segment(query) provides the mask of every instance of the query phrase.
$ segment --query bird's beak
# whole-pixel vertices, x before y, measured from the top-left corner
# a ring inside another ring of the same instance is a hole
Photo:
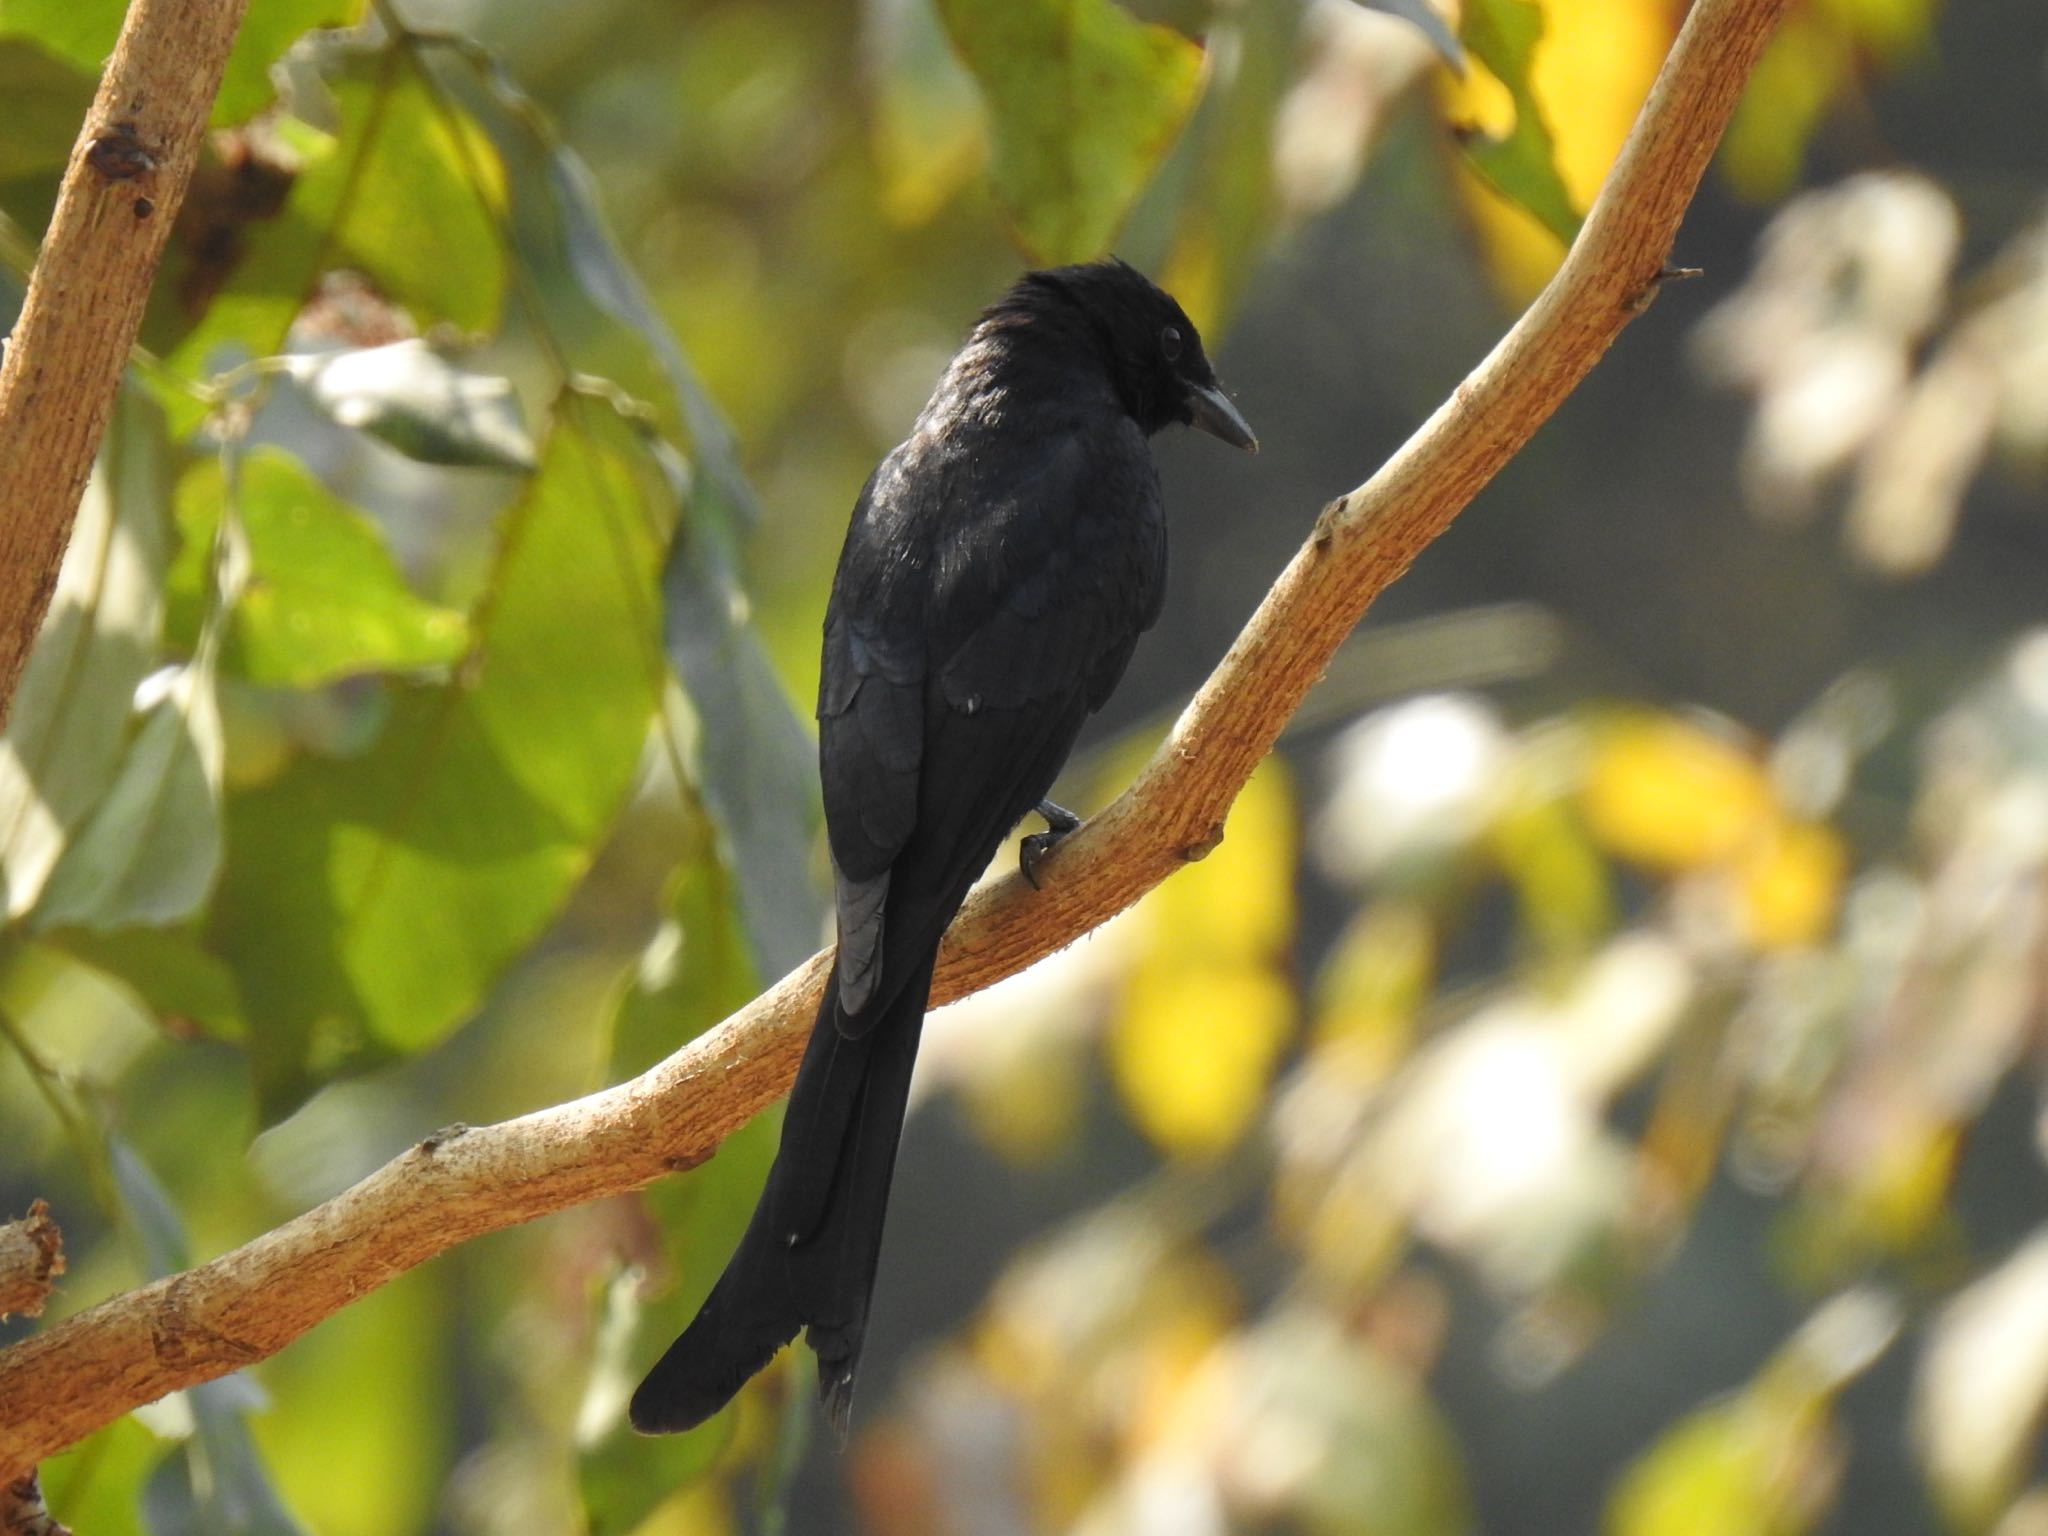
[[[1217,387],[1188,383],[1187,388],[1187,403],[1191,413],[1191,424],[1229,444],[1253,453],[1258,451],[1257,439],[1251,427],[1233,404]]]

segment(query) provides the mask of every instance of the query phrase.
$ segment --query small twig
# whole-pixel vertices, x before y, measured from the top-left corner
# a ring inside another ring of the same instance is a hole
[[[71,1536],[69,1529],[56,1521],[44,1505],[37,1476],[32,1473],[0,1484],[0,1536]]]
[[[55,1279],[66,1271],[61,1233],[43,1200],[35,1200],[25,1219],[0,1224],[0,1320],[11,1315],[39,1316]]]
[[[949,933],[933,989],[935,1005],[986,986],[1069,942],[1130,904],[1215,838],[1231,803],[1359,618],[1565,399],[1632,317],[1634,300],[1662,273],[1677,228],[1750,70],[1788,0],[1696,0],[1630,137],[1559,273],[1503,341],[1377,475],[1326,508],[1311,536],[1129,792],[1062,845],[1035,894],[1014,874],[977,893]],[[638,1078],[598,1094],[408,1152],[341,1195],[205,1265],[122,1295],[0,1353],[0,1475],[23,1470],[137,1405],[268,1356],[341,1307],[466,1238],[634,1188],[709,1157],[724,1137],[788,1088],[828,961],[818,955],[726,1021]]]

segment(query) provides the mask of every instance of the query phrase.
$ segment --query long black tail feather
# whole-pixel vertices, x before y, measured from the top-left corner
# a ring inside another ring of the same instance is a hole
[[[630,1422],[642,1433],[672,1433],[693,1427],[713,1415],[804,1326],[818,1358],[820,1394],[833,1428],[843,1442],[878,1264],[888,1195],[930,983],[929,961],[897,994],[871,1030],[854,1037],[838,1028],[836,976],[830,980],[791,1094],[781,1142],[764,1191],[739,1246],[698,1314],[642,1381],[629,1405]]]

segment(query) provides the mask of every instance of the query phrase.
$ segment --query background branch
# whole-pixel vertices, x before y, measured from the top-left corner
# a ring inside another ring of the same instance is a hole
[[[1369,482],[1324,507],[1307,541],[1133,787],[1048,861],[1042,893],[1009,876],[978,893],[950,932],[935,984],[935,1004],[990,984],[1088,931],[1217,842],[1228,806],[1365,609],[1530,437],[1657,290],[1671,242],[1749,72],[1787,0],[1697,0],[1608,181],[1559,273],[1522,319],[1436,413]],[[0,1476],[28,1466],[142,1403],[265,1357],[363,1293],[471,1236],[625,1190],[708,1158],[724,1136],[787,1088],[826,968],[820,954],[714,1029],[638,1078],[592,1096],[501,1124],[431,1137],[341,1195],[214,1261],[115,1298],[0,1353]]]
[[[74,149],[19,317],[0,361],[0,727],[45,614],[75,516],[171,227],[184,198],[246,0],[133,0]]]

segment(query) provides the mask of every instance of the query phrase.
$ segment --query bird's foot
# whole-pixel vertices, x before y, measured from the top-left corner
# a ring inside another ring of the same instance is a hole
[[[1028,835],[1020,841],[1019,866],[1023,876],[1034,889],[1039,889],[1038,866],[1057,844],[1081,826],[1081,819],[1048,799],[1037,804],[1036,812],[1047,821],[1048,828],[1045,832]]]

